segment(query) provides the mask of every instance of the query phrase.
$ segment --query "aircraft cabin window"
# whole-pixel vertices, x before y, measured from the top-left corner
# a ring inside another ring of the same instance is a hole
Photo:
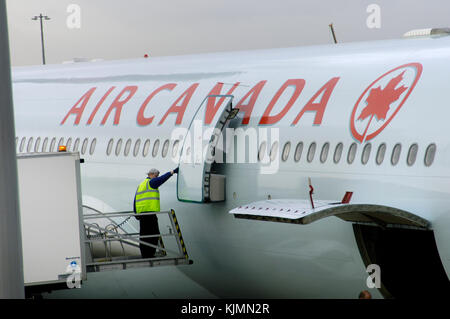
[[[41,140],[41,139],[39,136],[36,140],[34,150],[34,152],[37,152],[35,153],[39,152],[39,148]]]
[[[42,147],[42,152],[47,152],[48,138],[49,137],[46,137],[43,142]]]
[[[115,139],[111,138],[108,143],[106,151],[107,156],[109,156],[111,153],[113,147],[114,141],[114,140]]]
[[[418,144],[412,144],[408,152],[407,159],[407,164],[408,166],[412,166],[415,162],[417,157],[418,149]]]
[[[72,138],[69,138],[66,143],[66,147],[67,151],[70,151],[70,149],[72,142]]]
[[[96,138],[94,138],[91,142],[89,153],[91,155],[93,155],[95,151],[96,143]]]
[[[74,143],[73,151],[76,152],[78,152],[80,140],[80,138],[77,138]]]
[[[376,156],[376,163],[377,165],[381,165],[384,159],[386,150],[386,145],[387,144],[383,143],[379,146]]]
[[[134,157],[138,157],[136,156],[140,153],[139,152],[141,141],[140,139],[137,139],[135,143],[135,144],[133,152]]]
[[[313,141],[310,145],[309,149],[308,150],[307,156],[307,160],[310,164],[313,161],[316,149],[316,143],[314,142]]]
[[[162,152],[162,156],[164,159],[167,155],[169,147],[169,140],[166,140],[163,145]]]
[[[263,161],[264,158],[266,153],[266,141],[263,141],[260,145],[258,155],[258,159],[259,161]]]
[[[144,144],[143,151],[142,155],[144,156],[142,157],[146,157],[148,154],[150,145],[150,141],[151,140],[147,139]]]
[[[181,141],[177,140],[176,140],[173,145],[172,152],[172,158],[177,158],[178,149],[179,147],[179,142]]]
[[[361,161],[363,165],[366,165],[368,162],[370,157],[371,149],[371,144],[369,143],[367,143],[364,147],[362,152]]]
[[[25,142],[26,138],[24,137],[23,137],[20,144],[19,151],[19,152],[23,152],[25,144]]]
[[[275,160],[275,159],[278,154],[278,143],[276,140],[272,145],[270,152],[270,158],[271,162]]]
[[[349,148],[349,149],[347,157],[347,162],[348,164],[352,164],[356,156],[357,148],[357,144],[353,142]]]
[[[52,138],[49,149],[49,152],[54,152],[54,148],[56,144],[56,138],[54,138],[56,137]]]
[[[81,150],[81,154],[84,155],[87,149],[88,142],[88,138],[85,138],[83,141]]]
[[[287,161],[287,160],[289,156],[291,147],[291,143],[290,142],[286,142],[283,149],[282,155],[282,159],[283,161]]]
[[[343,143],[338,143],[336,146],[333,158],[333,160],[335,164],[339,163],[340,160],[342,156],[343,148]]]
[[[294,161],[297,162],[300,160],[303,148],[303,142],[299,142],[296,147],[294,155]]]
[[[152,154],[153,157],[156,157],[159,149],[159,145],[160,143],[159,139],[157,139],[154,144]]]
[[[323,146],[321,151],[320,158],[321,163],[325,163],[327,159],[329,151],[330,144],[327,141]]]
[[[430,144],[427,148],[425,153],[425,157],[424,162],[427,167],[431,166],[434,160],[434,159],[436,152],[436,144]]]
[[[124,156],[128,156],[128,154],[129,154],[132,142],[132,140],[130,139],[128,139],[125,145],[124,152]]]
[[[60,146],[64,145],[64,138],[60,138],[59,142],[58,143],[57,151],[58,151]]]
[[[27,153],[30,153],[32,150],[33,141],[33,137],[30,137],[30,138],[27,145]]]
[[[117,142],[115,151],[115,155],[118,156],[119,156],[119,155],[121,151],[122,143],[122,139],[119,139]]]
[[[391,164],[396,166],[399,161],[401,152],[401,143],[400,145],[399,143],[395,145],[392,152],[391,160]]]

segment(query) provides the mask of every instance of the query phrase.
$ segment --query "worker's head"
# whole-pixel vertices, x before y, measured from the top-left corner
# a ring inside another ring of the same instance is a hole
[[[371,295],[369,291],[365,290],[363,292],[362,290],[360,294],[359,295],[359,299],[371,299]]]
[[[158,177],[160,172],[158,172],[160,171],[154,168],[152,168],[149,172],[148,170],[148,174],[147,172],[149,178],[153,178]]]

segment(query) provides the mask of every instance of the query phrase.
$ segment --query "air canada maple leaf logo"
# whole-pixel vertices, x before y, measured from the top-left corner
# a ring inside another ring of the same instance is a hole
[[[363,120],[370,116],[375,116],[379,120],[386,120],[386,115],[390,108],[390,104],[398,100],[402,93],[408,89],[403,85],[397,89],[396,86],[402,81],[405,70],[399,75],[390,80],[386,87],[382,90],[380,85],[376,89],[371,89],[369,95],[366,100],[367,105],[362,111],[357,120]]]
[[[419,79],[422,72],[422,65],[419,63],[410,63],[398,67],[392,70],[387,72],[370,84],[359,98],[353,109],[350,122],[351,126],[351,131],[355,139],[362,143],[371,139],[378,135],[391,121],[406,101]]]

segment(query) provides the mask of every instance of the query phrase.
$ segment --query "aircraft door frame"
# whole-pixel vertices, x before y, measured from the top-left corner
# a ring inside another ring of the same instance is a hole
[[[216,181],[220,183],[224,183],[225,176],[215,175],[211,174],[211,167],[214,160],[215,153],[214,151],[218,144],[222,131],[229,120],[235,117],[239,110],[233,109],[232,102],[235,95],[208,95],[203,100],[194,115],[189,126],[187,133],[185,134],[179,160],[179,172],[177,178],[177,200],[185,202],[205,203],[211,201],[211,189]],[[212,98],[228,99],[221,103],[226,105],[221,107],[221,110],[218,110],[210,124],[206,125],[203,120],[205,118],[207,101]],[[213,184],[212,177],[215,182]]]

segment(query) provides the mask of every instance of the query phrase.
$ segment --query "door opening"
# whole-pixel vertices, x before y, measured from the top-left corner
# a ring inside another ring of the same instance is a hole
[[[394,298],[398,299],[409,298],[441,298],[450,294],[450,283],[440,259],[432,230],[420,230],[404,228],[387,228],[357,224],[352,224],[360,253],[367,268],[368,264],[376,264],[380,266],[381,276],[381,286],[380,291],[385,298]]]
[[[219,144],[220,138],[222,131],[230,120],[236,116],[238,109],[233,109],[232,105],[233,95],[207,95],[198,108],[192,119],[184,138],[179,164],[179,172],[177,175],[177,197],[180,201],[201,203],[225,201],[225,176],[212,173],[211,169],[214,161],[216,148]],[[213,119],[207,125],[204,120],[209,99],[215,100],[216,99],[222,100],[224,106],[221,111],[217,111]]]

